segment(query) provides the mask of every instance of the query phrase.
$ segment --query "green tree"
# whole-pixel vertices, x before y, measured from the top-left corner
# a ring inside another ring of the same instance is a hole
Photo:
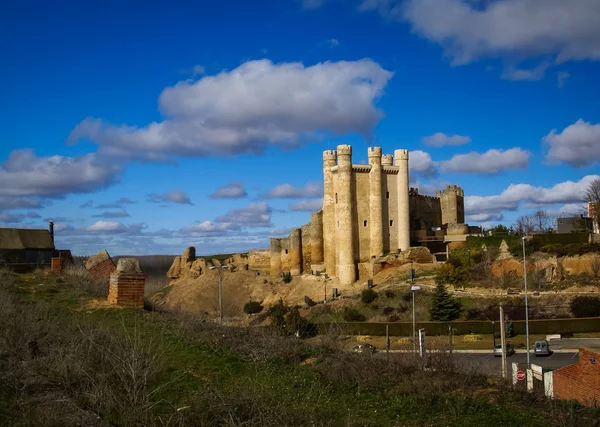
[[[451,321],[459,318],[462,311],[462,309],[460,301],[451,296],[446,289],[444,284],[439,284],[437,285],[433,295],[432,302],[430,307],[429,316],[431,321]]]
[[[281,298],[278,302],[269,309],[269,317],[273,326],[279,330],[283,332],[286,328],[286,324],[285,317],[289,310],[289,307],[284,303]]]
[[[311,323],[301,316],[297,307],[293,307],[285,316],[286,329],[288,334],[293,334],[299,337],[303,338],[310,337],[316,335],[316,327]]]

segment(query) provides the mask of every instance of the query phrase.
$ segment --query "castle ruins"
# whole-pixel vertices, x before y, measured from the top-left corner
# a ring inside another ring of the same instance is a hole
[[[352,147],[348,145],[339,145],[336,150],[323,151],[324,196],[323,207],[319,212],[312,213],[310,222],[300,228],[292,229],[289,238],[272,238],[270,242],[271,276],[279,276],[283,271],[294,275],[324,273],[338,278],[341,284],[350,284],[358,279],[373,277],[372,261],[387,254],[405,251],[412,246],[422,246],[424,241],[433,240],[443,241],[446,234],[463,235],[469,234],[469,228],[464,222],[464,194],[462,188],[452,185],[437,193],[435,197],[419,195],[417,189],[409,188],[408,150],[395,150],[394,155],[382,155],[381,147],[370,147],[368,151],[368,164],[352,164]]]

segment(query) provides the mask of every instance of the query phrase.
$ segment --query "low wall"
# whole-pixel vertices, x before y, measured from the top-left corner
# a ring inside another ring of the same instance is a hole
[[[389,323],[359,322],[335,323],[337,324],[321,323],[316,325],[320,333],[326,333],[330,330],[338,328],[344,333],[350,335],[363,335],[386,336],[386,324],[389,328],[389,334],[393,336],[410,336],[412,332],[412,322],[406,322]],[[600,332],[600,317],[596,318],[561,319],[541,320],[529,320],[529,334],[535,334]],[[448,325],[452,325],[453,333],[457,335],[476,334],[492,334],[492,321],[455,321],[451,322],[416,322],[416,329],[425,328],[427,335],[448,335]],[[515,333],[520,334],[525,334],[525,321],[512,321],[512,326]],[[495,330],[499,332],[499,321],[496,321]]]

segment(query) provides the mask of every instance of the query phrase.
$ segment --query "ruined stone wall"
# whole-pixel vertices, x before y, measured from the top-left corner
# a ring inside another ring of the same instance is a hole
[[[272,251],[266,250],[250,250],[248,253],[248,258],[247,260],[249,269],[262,272],[269,272],[271,259],[270,256]]]
[[[284,238],[279,239],[281,247],[281,261],[282,271],[287,273],[290,272],[292,267],[290,251],[290,237]]]
[[[301,270],[299,274],[309,272],[311,268],[312,259],[311,255],[312,245],[311,236],[311,232],[312,226],[310,222],[304,225],[300,228],[301,258]]]
[[[310,221],[311,229],[310,233],[311,259],[311,264],[323,264],[324,260],[323,245],[323,214],[322,210],[315,213],[311,213],[311,223]],[[304,241],[306,242],[306,238]]]

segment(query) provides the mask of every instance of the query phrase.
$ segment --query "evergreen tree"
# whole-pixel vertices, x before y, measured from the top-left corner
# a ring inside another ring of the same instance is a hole
[[[462,309],[460,301],[451,296],[445,288],[443,283],[438,284],[434,293],[429,313],[430,319],[432,321],[451,321],[459,318],[462,311]]]

